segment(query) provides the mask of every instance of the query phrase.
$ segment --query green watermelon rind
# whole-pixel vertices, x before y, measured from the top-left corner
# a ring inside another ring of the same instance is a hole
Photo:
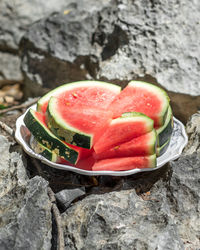
[[[160,147],[157,147],[156,149],[156,153],[157,157],[161,156],[162,155],[166,152],[168,148],[170,143],[170,138],[167,142]]]
[[[71,126],[65,121],[64,121],[57,111],[56,113],[55,110],[56,102],[57,98],[55,97],[51,97],[49,101],[46,114],[47,124],[49,128],[53,133],[56,136],[60,139],[65,141],[69,143],[70,144],[75,145],[81,147],[90,149],[92,145],[93,135],[91,134],[84,133],[81,131]]]
[[[158,138],[158,142],[157,142],[159,147],[160,147],[166,143],[170,138],[172,134],[173,130],[173,116],[171,107],[169,106],[167,115],[164,125],[157,129],[156,130]]]
[[[156,150],[157,142],[157,134],[154,128],[151,132],[154,132],[155,134],[156,135],[151,137],[153,138],[149,141],[150,148],[149,151],[149,155],[151,155],[155,154]]]
[[[24,118],[24,122],[26,126],[39,143],[40,143],[51,150],[53,152],[63,157],[68,161],[73,164],[77,163],[78,157],[78,152],[75,150],[71,148],[60,140],[46,127],[39,121],[35,114],[36,111],[32,109],[29,109]]]
[[[147,131],[145,132],[149,132],[153,130],[154,126],[154,122],[151,118],[144,114],[139,112],[126,112],[122,114],[121,117],[113,119],[111,122],[112,124],[115,123],[119,123],[117,122],[121,123],[124,119],[124,123],[125,122],[133,120],[136,121],[136,120],[140,121],[138,120],[144,120],[142,121],[146,120],[147,123],[146,124]]]
[[[162,125],[164,124],[166,118],[169,105],[170,101],[170,99],[167,93],[162,89],[157,86],[153,85],[153,84],[142,81],[130,81],[128,84],[128,86],[134,86],[138,85],[140,87],[144,86],[145,89],[149,88],[154,93],[160,94],[159,95],[164,103],[161,112],[160,111],[159,115],[161,119],[159,120],[159,124]]]
[[[40,143],[34,138],[31,138],[30,144],[31,148],[35,151],[34,152],[42,156],[48,160],[52,162],[57,163],[59,158],[59,156],[55,153],[53,152],[49,149]]]
[[[121,119],[126,119],[124,118],[132,120],[132,118],[137,119],[135,118],[141,119],[139,118],[146,119],[148,121],[149,125],[152,128],[151,131],[154,127],[154,122],[151,118],[144,114],[140,112],[124,112],[121,116],[121,117],[113,119],[112,122],[119,122],[117,121],[121,122]]]
[[[148,157],[151,158],[151,165],[147,168],[155,168],[157,165],[157,159],[156,154],[154,154]]]
[[[84,81],[79,81],[71,83],[67,83],[56,88],[49,92],[38,100],[37,105],[37,110],[38,112],[42,112],[42,107],[45,102],[49,100],[51,96],[57,96],[62,93],[68,90],[75,90],[75,88],[85,87],[90,86],[103,86],[107,88],[111,89],[117,93],[120,93],[121,89],[121,87],[117,85],[114,84],[101,81],[96,81],[86,80]]]

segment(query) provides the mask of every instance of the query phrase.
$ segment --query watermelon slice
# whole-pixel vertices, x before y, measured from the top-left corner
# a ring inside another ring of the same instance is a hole
[[[154,85],[145,82],[135,81],[131,81],[123,91],[118,95],[116,97],[109,107],[109,109],[113,111],[113,118],[119,117],[125,112],[130,112],[134,111],[136,112],[140,112],[148,116],[154,120],[154,127],[161,126],[164,124],[168,109],[169,105],[169,98],[166,92],[160,88]]]
[[[134,138],[142,135],[151,131],[152,131],[153,127],[153,120],[146,116],[146,115],[136,112],[130,112],[119,118],[115,119],[112,120],[105,131],[102,135],[100,139],[94,144],[94,149],[97,154],[101,153],[111,148],[112,147],[118,146],[122,143],[129,141]]]
[[[143,135],[134,138],[129,141],[128,141],[117,146],[115,146],[103,152],[98,154],[94,152],[93,157],[97,160],[109,158],[128,157],[138,156],[142,156],[155,154],[156,144],[156,137],[157,135],[155,130],[153,129],[152,131]]]
[[[93,107],[84,106],[76,107],[71,108],[66,104],[65,99],[55,98],[57,97],[51,97],[48,106],[46,116],[48,126],[53,133],[59,138],[71,144],[79,146],[85,148],[91,148],[94,143],[99,137],[104,129],[109,123],[111,121],[112,113],[106,110]]]
[[[139,168],[139,169],[148,168],[154,168],[156,165],[156,155],[154,154],[155,155],[147,156],[128,157],[116,158],[106,159],[95,162],[91,167],[93,171],[121,171],[134,169]]]
[[[171,107],[169,106],[167,115],[164,125],[158,128],[156,128],[156,130],[158,137],[158,142],[157,142],[159,147],[160,147],[166,143],[170,138],[172,134],[173,130],[173,116]]]
[[[64,100],[66,105],[72,108],[73,107],[81,108],[82,105],[90,107],[95,107],[99,108],[106,109],[114,99],[121,91],[121,87],[116,85],[104,82],[96,81],[78,81],[80,82],[69,83],[61,86],[49,92],[40,99],[37,104],[37,111],[41,113],[45,113],[48,105],[48,102],[51,96],[57,97]]]
[[[32,109],[29,109],[24,118],[24,122],[26,126],[37,140],[39,142],[43,145],[51,150],[56,154],[61,156],[71,163],[74,164],[78,161],[79,156],[79,152],[75,149],[66,144],[57,138],[48,128],[45,122],[45,116],[39,113]]]

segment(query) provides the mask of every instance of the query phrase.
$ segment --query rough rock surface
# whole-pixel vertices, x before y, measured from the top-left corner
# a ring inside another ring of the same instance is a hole
[[[35,177],[29,180],[25,169],[25,159],[22,160],[22,155],[16,152],[11,152],[12,148],[4,136],[0,135],[0,153],[1,157],[0,166],[0,250],[15,249],[51,249],[51,206],[47,192],[47,187],[48,183],[42,177]]]
[[[196,152],[200,153],[200,112],[193,114],[189,121],[187,122],[186,127],[186,131],[189,137],[189,140],[187,145],[184,151],[184,154],[191,154],[195,152]]]
[[[200,86],[199,81],[200,71],[199,69],[200,61],[198,38],[200,34],[199,21],[200,2],[194,0],[190,1],[159,1],[137,0],[133,1],[129,0],[118,0],[100,1],[82,0],[72,4],[68,7],[69,13],[53,15],[32,25],[29,30],[25,35],[21,44],[23,52],[23,61],[22,66],[27,86],[31,87],[30,92],[34,92],[35,85],[51,88],[61,83],[83,79],[88,79],[93,78],[111,81],[126,82],[132,79],[149,75],[153,76],[163,86],[170,90],[196,95],[200,95]]]
[[[19,50],[19,42],[24,33],[28,30],[29,26],[34,22],[40,19],[48,16],[49,14],[59,12],[64,12],[66,6],[72,1],[68,0],[59,0],[57,3],[53,0],[48,1],[42,0],[23,1],[17,0],[8,1],[6,0],[0,0],[0,8],[1,12],[0,19],[0,79],[7,80],[16,80],[14,81],[22,80],[22,75],[21,71],[19,67],[20,63]]]
[[[81,201],[77,202],[74,206],[70,208],[62,215],[65,237],[65,245],[66,249],[171,249],[198,249],[200,245],[199,235],[200,237],[200,209],[199,205],[200,199],[199,191],[200,185],[199,179],[200,173],[200,155],[195,154],[181,158],[177,161],[171,163],[164,177],[155,184],[145,196],[138,196],[133,188],[127,188],[127,182],[124,187],[128,190],[112,192],[101,195],[91,195]]]
[[[17,55],[9,54],[11,53],[0,52],[0,80],[5,80],[3,79],[10,80],[21,81],[23,77],[20,69],[21,60],[20,59]]]
[[[9,50],[18,50],[18,45],[20,40],[23,35],[28,29],[30,24],[38,20],[47,16],[52,13],[60,12],[61,11],[65,11],[65,7],[71,2],[70,0],[66,1],[67,0],[59,0],[56,4],[54,0],[47,1],[43,0],[22,1],[18,0],[13,1],[1,0],[0,3],[1,14],[0,17],[0,49]]]

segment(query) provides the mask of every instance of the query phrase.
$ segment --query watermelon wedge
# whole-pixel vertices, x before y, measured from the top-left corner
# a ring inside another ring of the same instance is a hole
[[[68,145],[57,138],[48,128],[45,122],[45,116],[39,113],[32,109],[29,109],[24,118],[24,122],[26,126],[37,140],[40,143],[51,150],[53,152],[58,155],[63,157],[68,161],[73,164],[74,164],[78,161],[79,155],[79,154],[78,150],[74,149]]]
[[[170,138],[172,134],[173,130],[173,116],[171,107],[169,106],[166,119],[164,125],[158,128],[156,128],[156,130],[158,137],[158,142],[157,142],[159,147],[160,147],[166,143]]]
[[[61,86],[49,92],[40,99],[37,104],[37,111],[41,113],[45,113],[47,108],[49,99],[53,96],[64,100],[66,105],[72,108],[74,107],[81,108],[82,105],[90,107],[95,107],[103,109],[107,109],[107,108],[114,99],[121,91],[121,87],[113,84],[99,81],[78,81],[80,82],[69,83]]]
[[[95,162],[91,167],[93,171],[122,171],[134,169],[139,168],[139,169],[148,168],[154,168],[156,165],[156,155],[154,154],[155,155],[147,156],[128,157],[116,158],[106,159]]]
[[[50,130],[59,138],[73,145],[76,145],[80,147],[87,148],[91,148],[92,146],[102,133],[104,129],[109,123],[111,120],[112,114],[110,111],[93,107],[84,106],[76,107],[71,108],[66,104],[65,99],[55,98],[57,97],[51,97],[49,101],[47,110],[46,115],[47,123]]]
[[[142,135],[151,131],[152,131],[153,127],[153,120],[146,116],[146,115],[136,112],[130,112],[125,115],[119,118],[115,119],[112,120],[105,131],[102,135],[100,139],[94,144],[94,151],[98,154],[103,152],[111,148],[112,147],[118,146],[122,143],[129,141],[134,138]]]
[[[140,112],[148,116],[154,120],[154,127],[162,126],[164,124],[168,109],[169,105],[169,98],[166,92],[160,88],[154,85],[145,82],[135,81],[131,81],[126,88],[122,90],[120,94],[116,96],[114,100],[111,104],[109,108],[113,113],[113,118],[117,118],[121,116],[125,112]]]
[[[156,144],[156,137],[157,135],[155,130],[153,129],[152,131],[143,135],[134,138],[129,141],[128,141],[117,146],[115,146],[103,152],[98,154],[94,152],[93,157],[97,160],[105,159],[109,158],[128,157],[139,156],[143,156],[155,154]]]

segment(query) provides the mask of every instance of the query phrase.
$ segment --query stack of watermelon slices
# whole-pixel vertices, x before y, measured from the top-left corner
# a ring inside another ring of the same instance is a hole
[[[96,81],[81,81],[63,85],[49,92],[38,101],[37,106],[37,111],[29,109],[25,116],[24,120],[25,124],[32,134],[34,138],[31,143],[32,148],[38,153],[42,155],[51,161],[63,164],[71,165],[81,169],[97,171],[119,171],[128,170],[136,168],[151,168],[156,166],[156,157],[164,153],[168,147],[173,128],[173,118],[168,96],[165,91],[151,84],[137,81],[131,81],[122,91],[119,86],[108,83]]]

